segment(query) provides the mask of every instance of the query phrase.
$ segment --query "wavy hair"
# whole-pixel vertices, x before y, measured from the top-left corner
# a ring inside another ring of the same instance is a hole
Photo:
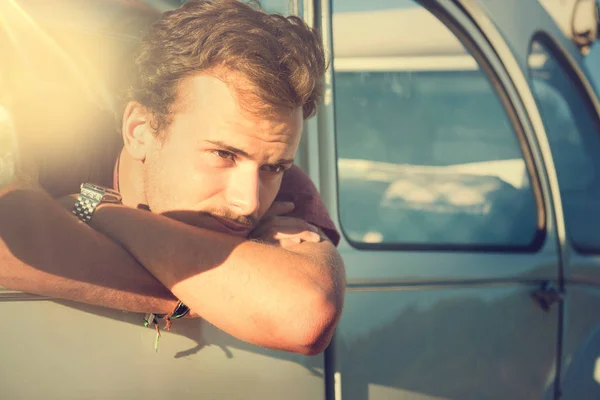
[[[142,39],[135,61],[134,82],[128,93],[128,100],[135,100],[152,111],[157,132],[167,127],[177,106],[179,86],[183,79],[204,71],[214,71],[216,76],[228,83],[229,72],[233,71],[243,78],[244,85],[234,84],[241,107],[255,114],[272,113],[302,107],[305,119],[313,116],[322,97],[323,88],[322,79],[327,67],[322,42],[319,34],[298,17],[265,13],[257,2],[246,3],[236,0],[192,0],[177,9],[163,14],[162,18],[155,22]],[[220,74],[216,71],[226,71]]]

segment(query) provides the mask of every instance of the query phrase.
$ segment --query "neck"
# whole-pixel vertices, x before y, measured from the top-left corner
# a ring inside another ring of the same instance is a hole
[[[133,159],[127,151],[123,149],[120,155],[118,181],[120,192],[122,199],[124,205],[131,207],[137,208],[139,204],[147,204],[143,188],[143,175],[142,164],[140,161]]]

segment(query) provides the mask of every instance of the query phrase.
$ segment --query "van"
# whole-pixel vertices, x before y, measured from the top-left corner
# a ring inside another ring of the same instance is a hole
[[[142,315],[0,289],[0,399],[324,399],[331,400],[428,399],[599,399],[600,395],[600,107],[596,83],[600,77],[598,2],[590,0],[422,0],[332,1],[267,0],[262,5],[270,11],[299,15],[321,31],[332,64],[326,77],[325,99],[316,117],[307,121],[297,161],[317,185],[342,235],[339,249],[346,265],[348,282],[344,310],[335,335],[325,353],[311,357],[265,349],[247,344],[200,320],[179,320],[162,338],[159,352],[154,351],[155,330],[143,326]],[[0,48],[5,56],[0,64],[0,129],[10,132],[10,103],[24,90],[61,86],[64,76],[88,86],[98,102],[112,105],[112,95],[123,81],[116,66],[125,59],[139,32],[159,14],[180,5],[180,0],[105,0],[55,1],[13,0],[0,3]],[[10,175],[11,151],[2,154],[1,174]],[[5,148],[15,148],[16,142],[8,132]],[[82,64],[87,75],[78,77]]]

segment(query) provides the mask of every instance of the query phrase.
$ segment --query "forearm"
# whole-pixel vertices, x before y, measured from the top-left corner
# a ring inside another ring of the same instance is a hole
[[[61,207],[57,202],[41,191],[28,189],[9,190],[5,188],[0,194],[0,286],[35,294],[71,300],[118,309],[139,312],[167,312],[173,308],[176,301],[175,297],[125,250],[113,241],[80,222]]]
[[[92,225],[121,244],[128,250],[172,292],[201,316],[216,326],[241,339],[261,346],[301,352],[310,351],[300,347],[314,345],[314,341],[322,340],[321,333],[330,334],[329,326],[335,323],[341,307],[342,274],[334,270],[341,263],[336,252],[331,252],[330,259],[312,257],[308,247],[298,246],[298,251],[292,251],[186,225],[162,216],[120,206],[104,205],[97,210]],[[328,242],[314,244],[322,248],[333,245]]]

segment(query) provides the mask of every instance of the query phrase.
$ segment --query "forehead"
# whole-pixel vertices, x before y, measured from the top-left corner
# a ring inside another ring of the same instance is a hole
[[[267,142],[277,142],[293,144],[298,141],[302,129],[303,119],[301,106],[295,109],[269,113],[251,112],[241,105],[248,103],[249,97],[245,97],[245,87],[242,80],[228,77],[227,82],[215,76],[207,74],[197,74],[184,79],[179,86],[178,108],[174,120],[191,128],[200,136],[219,136],[219,139],[226,139],[222,136],[241,134]]]

